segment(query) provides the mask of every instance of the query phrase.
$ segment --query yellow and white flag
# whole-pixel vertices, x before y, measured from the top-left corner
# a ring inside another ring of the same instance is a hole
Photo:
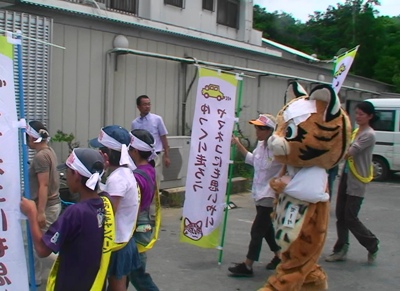
[[[346,52],[338,57],[335,62],[333,79],[332,84],[332,86],[336,93],[339,93],[341,87],[349,71],[358,50],[359,46],[356,46],[356,47]]]
[[[9,43],[7,37],[0,35],[0,271],[0,290],[19,290],[24,291],[29,290],[27,270],[20,220],[20,211],[19,206],[21,197],[18,140],[17,114],[15,96],[13,66],[13,45]]]
[[[227,74],[199,67],[199,75],[194,116],[192,128],[191,143],[188,166],[180,239],[182,241],[206,248],[215,248],[219,244],[221,225],[223,219],[228,172],[230,157],[230,146],[233,127],[235,119],[235,108],[236,90],[239,77],[231,74]]]

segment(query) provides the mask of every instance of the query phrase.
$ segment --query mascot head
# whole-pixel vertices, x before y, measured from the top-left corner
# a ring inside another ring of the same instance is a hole
[[[275,131],[268,141],[270,148],[273,152],[276,160],[284,164],[290,165],[294,167],[305,167],[318,166],[326,169],[330,169],[340,161],[346,153],[350,142],[351,132],[351,125],[348,116],[341,107],[339,99],[331,86],[327,85],[319,85],[313,89],[309,95],[306,92],[297,81],[289,84],[286,94],[287,100],[291,99],[278,113],[276,119],[277,122]]]

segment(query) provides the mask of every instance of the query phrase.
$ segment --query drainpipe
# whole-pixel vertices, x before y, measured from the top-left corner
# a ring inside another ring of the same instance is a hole
[[[187,101],[186,95],[186,88],[187,84],[186,80],[187,76],[187,64],[181,62],[180,67],[181,79],[180,77],[181,83],[180,92],[185,92],[185,93],[182,97],[182,100],[179,100],[180,108],[180,119],[177,119],[181,121],[180,125],[177,125],[181,128],[177,130],[178,134],[180,132],[182,136],[186,136],[186,99]]]

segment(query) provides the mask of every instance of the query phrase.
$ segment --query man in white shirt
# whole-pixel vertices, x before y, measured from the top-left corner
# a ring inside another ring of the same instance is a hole
[[[140,113],[140,116],[133,120],[131,126],[131,130],[138,129],[143,129],[149,131],[153,135],[155,142],[155,149],[158,156],[155,160],[156,177],[158,187],[160,184],[160,176],[162,168],[161,159],[161,154],[163,151],[162,159],[165,167],[169,167],[170,163],[169,154],[169,149],[167,137],[168,132],[161,116],[154,114],[150,112],[151,108],[151,104],[150,99],[147,95],[140,95],[136,100],[137,107]]]

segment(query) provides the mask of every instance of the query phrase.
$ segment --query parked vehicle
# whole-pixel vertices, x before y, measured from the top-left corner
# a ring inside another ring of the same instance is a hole
[[[385,180],[389,177],[390,173],[400,171],[400,98],[385,98],[380,99],[368,99],[375,107],[379,119],[374,126],[376,133],[376,142],[373,154],[374,176],[374,180],[381,181]]]

